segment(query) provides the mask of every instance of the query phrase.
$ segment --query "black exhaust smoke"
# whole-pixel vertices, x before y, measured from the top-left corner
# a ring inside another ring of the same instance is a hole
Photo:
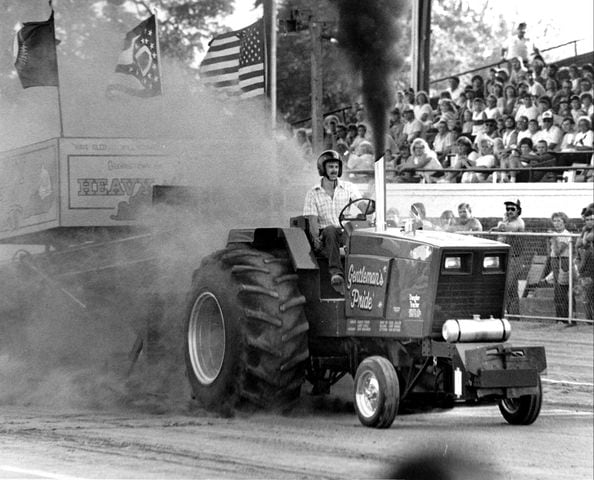
[[[373,133],[376,160],[384,155],[388,112],[394,101],[394,92],[391,83],[391,74],[401,67],[402,61],[396,49],[397,40],[401,37],[398,22],[409,2],[403,0],[337,0],[335,3],[339,13],[339,27],[338,40],[348,57],[355,71],[361,74],[363,99]]]

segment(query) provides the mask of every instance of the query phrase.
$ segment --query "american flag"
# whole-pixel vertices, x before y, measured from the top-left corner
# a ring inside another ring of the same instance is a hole
[[[231,95],[236,95],[242,98],[249,98],[263,95],[265,91],[265,48],[263,20],[259,20],[253,24],[243,29],[226,33],[213,38],[209,45],[209,49],[200,66],[200,75],[206,85],[214,87]]]

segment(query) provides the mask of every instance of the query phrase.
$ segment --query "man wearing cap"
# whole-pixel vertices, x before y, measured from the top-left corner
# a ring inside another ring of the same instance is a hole
[[[548,110],[542,113],[542,131],[541,138],[547,142],[549,152],[558,151],[563,137],[563,132],[560,127],[554,124],[554,115],[552,111]]]
[[[510,246],[510,259],[508,265],[508,281],[506,286],[507,294],[507,303],[506,308],[508,314],[519,314],[518,278],[522,265],[520,255],[520,238],[515,236],[498,236],[497,241],[508,243]],[[506,210],[503,220],[499,222],[497,226],[490,229],[491,232],[525,232],[525,226],[524,221],[520,217],[522,211],[520,200],[514,201],[505,201],[504,203]]]
[[[303,214],[309,221],[309,231],[315,250],[322,251],[328,260],[331,283],[335,290],[340,293],[344,293],[344,276],[342,262],[340,256],[340,246],[345,244],[344,232],[340,226],[338,217],[343,208],[351,201],[362,197],[354,185],[339,179],[342,174],[342,160],[338,152],[331,150],[323,151],[317,161],[318,172],[321,177],[320,183],[311,188],[306,195]]]

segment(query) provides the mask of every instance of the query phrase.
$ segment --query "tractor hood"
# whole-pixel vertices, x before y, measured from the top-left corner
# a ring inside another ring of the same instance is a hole
[[[401,241],[425,244],[432,247],[443,248],[451,247],[458,248],[466,248],[481,247],[485,248],[502,247],[508,247],[508,245],[503,243],[488,239],[477,237],[473,235],[458,234],[441,231],[427,230],[418,230],[406,232],[399,228],[388,228],[383,232],[378,232],[373,228],[361,228],[352,232],[352,241],[357,237],[370,237],[390,239],[395,239]]]

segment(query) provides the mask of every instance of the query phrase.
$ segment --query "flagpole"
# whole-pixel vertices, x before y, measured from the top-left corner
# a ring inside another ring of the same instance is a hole
[[[60,71],[58,58],[56,37],[55,32],[55,20],[53,7],[52,0],[49,0],[48,3],[51,11],[50,15],[52,19],[52,26],[54,45],[54,49],[56,56],[56,65],[57,87],[57,97],[59,116],[59,122],[60,130],[59,134],[60,138],[64,138],[63,117],[61,98],[60,76],[59,73]]]
[[[271,125],[273,134],[276,130],[277,102],[276,79],[277,81],[277,33],[276,29],[277,19],[277,5],[276,0],[271,0],[271,11],[270,34],[270,56],[269,56],[271,65],[270,68],[270,81],[269,86],[270,90],[271,112]]]
[[[160,80],[161,92],[161,96],[165,95],[164,94],[164,83],[161,68],[161,58],[159,40],[159,26],[157,13],[158,13],[156,8],[153,12],[155,19],[155,36],[156,46],[157,58],[158,72]]]

